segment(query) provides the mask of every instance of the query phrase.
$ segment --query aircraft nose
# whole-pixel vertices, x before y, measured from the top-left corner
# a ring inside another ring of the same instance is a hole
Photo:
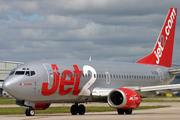
[[[12,96],[13,96],[14,91],[15,93],[14,88],[14,82],[12,80],[8,79],[7,79],[3,82],[2,87],[6,92]]]

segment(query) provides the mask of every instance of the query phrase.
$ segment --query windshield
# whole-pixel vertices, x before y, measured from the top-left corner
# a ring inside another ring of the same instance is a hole
[[[35,71],[10,71],[12,72],[8,75],[15,75],[13,74],[18,75],[22,75],[31,76],[35,75]]]

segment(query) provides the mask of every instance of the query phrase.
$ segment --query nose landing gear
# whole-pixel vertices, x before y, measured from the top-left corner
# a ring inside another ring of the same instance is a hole
[[[33,108],[31,106],[28,110],[27,108],[25,112],[26,116],[34,116],[35,114],[35,112]]]
[[[80,115],[84,115],[85,113],[85,106],[81,104],[81,105],[78,106],[78,103],[75,103],[75,105],[72,105],[71,108],[71,114],[73,115],[77,115],[78,112],[79,114]]]

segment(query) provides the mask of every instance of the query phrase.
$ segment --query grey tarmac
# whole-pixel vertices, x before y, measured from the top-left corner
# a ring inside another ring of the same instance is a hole
[[[180,103],[178,102],[169,102],[157,103],[159,102],[153,103],[144,102],[140,104],[142,105],[140,106],[146,106],[165,105],[171,105],[171,107],[163,108],[152,109],[144,110],[134,110],[132,114],[133,115],[118,115],[117,112],[97,112],[85,113],[87,114],[80,116],[82,115],[73,116],[69,113],[53,114],[36,114],[35,116],[29,117],[28,117],[24,115],[0,115],[0,120],[12,120],[10,119],[17,120],[33,120],[31,119],[40,120],[50,120],[48,119],[55,120],[101,120],[99,119],[106,120],[111,120],[109,119],[118,120],[122,119],[131,120],[145,120],[143,119],[150,120],[157,120],[155,119],[162,120],[171,120],[169,119],[175,120],[179,120],[180,118]],[[107,104],[103,104],[94,103],[90,104],[86,104],[85,106],[108,106]],[[62,106],[62,104],[54,104],[51,106],[55,106],[57,105]],[[72,104],[67,104],[70,105]]]

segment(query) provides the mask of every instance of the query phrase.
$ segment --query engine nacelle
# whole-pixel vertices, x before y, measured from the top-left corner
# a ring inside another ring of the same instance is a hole
[[[50,105],[50,103],[36,103],[34,107],[33,105],[33,109],[36,110],[43,110],[47,109]]]
[[[141,98],[139,94],[135,91],[127,88],[118,88],[113,90],[109,93],[109,94],[107,98],[108,104],[112,107],[118,109],[134,109],[138,107],[139,106],[141,102]]]

